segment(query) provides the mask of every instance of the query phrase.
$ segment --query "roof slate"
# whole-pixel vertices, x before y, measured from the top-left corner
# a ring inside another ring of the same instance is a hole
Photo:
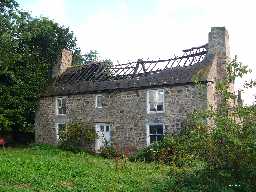
[[[70,82],[69,83],[68,79],[72,78],[72,75],[82,76],[82,74],[91,69],[92,66],[96,67],[95,65],[80,67],[73,67],[69,69],[61,76],[57,79],[50,85],[49,85],[41,95],[41,97],[59,96],[72,95],[92,93],[105,92],[110,92],[118,90],[124,90],[143,89],[153,87],[172,86],[185,84],[189,84],[193,83],[193,79],[194,75],[198,74],[203,69],[207,70],[213,61],[214,57],[215,56],[208,53],[202,61],[194,64],[190,66],[179,66],[149,73],[142,76],[136,76],[130,79],[126,79],[108,80],[106,75],[106,79],[102,81],[89,81],[87,76],[81,79]],[[201,82],[207,82],[207,75],[199,76]]]

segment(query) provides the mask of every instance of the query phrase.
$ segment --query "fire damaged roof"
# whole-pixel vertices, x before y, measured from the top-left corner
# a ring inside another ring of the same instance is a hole
[[[88,93],[105,92],[110,92],[116,90],[120,90],[139,89],[152,87],[167,86],[167,85],[171,86],[192,83],[193,81],[193,76],[199,72],[203,68],[207,68],[214,58],[214,55],[208,54],[207,44],[202,46],[184,50],[182,56],[175,56],[169,59],[161,60],[146,60],[139,59],[135,62],[131,62],[124,64],[120,64],[112,65],[107,62],[95,62],[90,64],[68,68],[64,73],[54,80],[54,82],[42,93],[41,97],[53,96],[72,95]],[[207,81],[206,77],[201,76],[201,81]]]

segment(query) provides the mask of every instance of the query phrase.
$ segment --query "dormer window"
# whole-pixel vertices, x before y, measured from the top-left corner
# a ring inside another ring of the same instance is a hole
[[[103,96],[101,95],[96,95],[95,106],[97,108],[102,108],[103,106]]]
[[[164,90],[162,89],[158,89],[156,90],[148,90],[147,93],[147,109],[148,113],[155,113],[164,112]]]
[[[56,102],[56,109],[57,115],[66,115],[66,97],[57,97]]]

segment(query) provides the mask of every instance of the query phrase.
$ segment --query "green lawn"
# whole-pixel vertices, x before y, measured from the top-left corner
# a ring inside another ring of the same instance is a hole
[[[4,151],[0,149],[0,191],[83,191],[164,191],[166,186],[164,184],[167,178],[167,167],[153,164],[135,163],[127,162],[123,169],[120,165],[117,170],[115,161],[101,158],[85,153],[76,154],[45,146],[36,146],[31,148],[21,149],[7,149]]]

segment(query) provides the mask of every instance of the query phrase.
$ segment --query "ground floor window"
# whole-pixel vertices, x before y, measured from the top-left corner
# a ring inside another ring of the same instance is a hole
[[[57,123],[56,126],[56,136],[58,141],[60,139],[60,135],[62,131],[64,131],[66,124],[64,123]]]
[[[164,124],[148,124],[147,127],[147,145],[149,145],[154,142],[162,140],[162,139],[164,135]]]

